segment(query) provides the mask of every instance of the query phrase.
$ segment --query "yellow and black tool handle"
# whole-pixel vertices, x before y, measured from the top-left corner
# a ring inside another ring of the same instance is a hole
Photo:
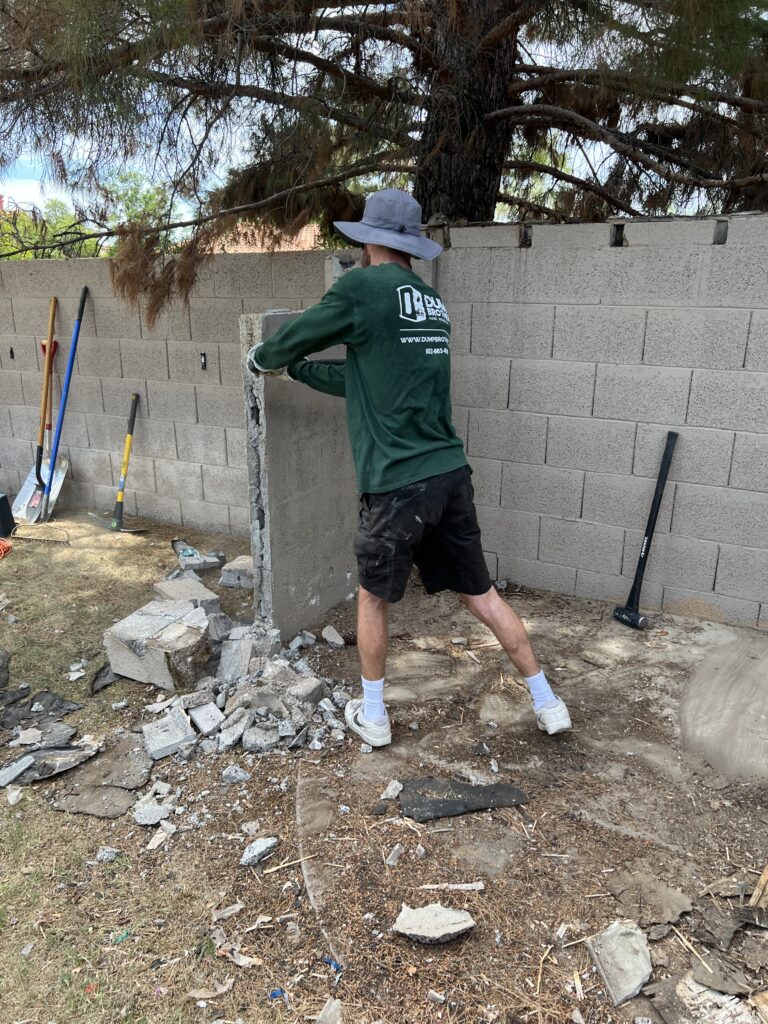
[[[139,394],[133,393],[131,397],[131,405],[125,442],[118,491],[112,519],[109,528],[118,532],[122,527],[123,519],[124,493],[132,446],[135,423],[139,398]]]

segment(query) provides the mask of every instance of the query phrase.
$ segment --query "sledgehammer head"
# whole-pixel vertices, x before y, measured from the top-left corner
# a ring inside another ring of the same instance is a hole
[[[613,612],[613,617],[617,620],[628,626],[639,630],[643,630],[647,628],[649,624],[649,619],[636,610],[632,610],[626,607],[617,606]]]

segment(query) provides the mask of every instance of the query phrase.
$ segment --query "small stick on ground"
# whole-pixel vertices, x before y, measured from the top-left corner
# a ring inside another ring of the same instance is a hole
[[[549,945],[540,960],[539,965],[536,989],[535,994],[537,997],[540,993],[541,984],[544,964],[554,946]]]

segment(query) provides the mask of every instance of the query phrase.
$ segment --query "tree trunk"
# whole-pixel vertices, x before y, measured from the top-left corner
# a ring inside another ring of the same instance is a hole
[[[444,0],[431,0],[429,6],[437,29],[426,38],[438,64],[426,106],[426,116],[417,150],[415,194],[422,206],[425,220],[438,212],[452,220],[493,221],[504,163],[509,148],[510,127],[502,122],[484,123],[484,115],[505,105],[506,88],[510,81],[509,67],[515,63],[517,40],[516,32],[483,51],[480,44],[485,35],[519,7],[519,0],[495,0],[479,3],[468,0],[456,0],[452,17]]]

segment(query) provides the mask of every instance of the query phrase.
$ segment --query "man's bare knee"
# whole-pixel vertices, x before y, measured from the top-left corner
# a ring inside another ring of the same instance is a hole
[[[459,594],[460,599],[472,614],[481,621],[485,623],[491,618],[494,610],[500,600],[497,591],[492,587],[489,591],[480,595],[475,595]]]

